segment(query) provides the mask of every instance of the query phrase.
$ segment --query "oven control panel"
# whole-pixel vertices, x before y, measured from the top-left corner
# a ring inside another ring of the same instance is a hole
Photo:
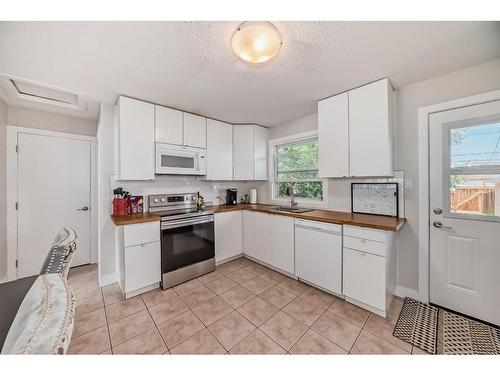
[[[148,200],[149,207],[150,211],[155,211],[166,209],[177,209],[188,208],[194,206],[196,206],[198,195],[197,193],[186,193],[182,194],[161,194],[149,195]]]

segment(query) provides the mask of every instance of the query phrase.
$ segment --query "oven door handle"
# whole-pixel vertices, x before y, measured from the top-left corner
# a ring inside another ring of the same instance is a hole
[[[161,230],[171,229],[181,227],[192,225],[207,223],[212,222],[214,221],[214,217],[211,215],[208,217],[206,217],[194,219],[180,220],[176,220],[168,222],[162,222],[161,225]]]

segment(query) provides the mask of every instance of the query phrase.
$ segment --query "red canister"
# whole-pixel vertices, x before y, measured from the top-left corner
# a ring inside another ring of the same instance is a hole
[[[126,215],[127,213],[127,198],[114,198],[113,201],[113,215],[115,216],[119,216]]]

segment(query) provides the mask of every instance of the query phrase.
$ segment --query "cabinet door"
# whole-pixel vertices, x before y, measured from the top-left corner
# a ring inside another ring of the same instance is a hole
[[[265,213],[255,212],[253,213],[254,233],[254,254],[250,255],[261,261],[266,263],[270,263],[272,259],[271,253],[273,248],[272,236],[276,234],[271,232],[271,215]]]
[[[254,126],[254,150],[255,176],[255,180],[268,180],[267,167],[268,166],[267,159],[267,147],[268,133],[268,129],[260,126]]]
[[[177,110],[161,106],[155,105],[155,141],[158,142],[179,145],[183,145],[183,113]]]
[[[346,296],[376,308],[385,312],[385,296],[386,292],[385,283],[386,276],[385,269],[385,258],[380,256],[370,254],[347,248],[343,249],[343,292]]]
[[[125,248],[125,288],[124,292],[128,293],[151,285],[160,282],[161,272],[161,257],[160,242],[156,241]]]
[[[344,93],[323,100],[318,103],[318,120],[319,174],[320,177],[344,177],[349,176],[349,122],[348,93]]]
[[[268,215],[270,220],[270,241],[271,245],[265,254],[267,263],[291,274],[294,274],[294,262],[295,258],[294,251],[294,219],[292,218],[278,215]]]
[[[242,251],[242,212],[240,211],[220,213],[215,214],[215,258],[217,262],[239,255]]]
[[[119,160],[119,180],[154,180],[154,131],[155,124],[154,119],[154,105],[150,103],[145,102],[124,97],[120,97],[118,103],[118,123],[117,134],[119,141],[117,153]]]
[[[254,127],[246,125],[235,125],[233,128],[233,157],[234,162],[233,169],[234,167],[233,180],[254,180],[255,176],[254,155]]]
[[[232,180],[233,176],[233,139],[232,130],[233,126],[230,124],[210,119],[207,119],[207,171],[206,178],[210,180]]]
[[[254,212],[244,210],[242,213],[242,242],[243,252],[248,255],[255,257],[255,246],[254,223]]]
[[[183,113],[184,144],[185,146],[201,148],[206,148],[207,135],[206,130],[207,119],[204,117],[188,113]]]
[[[387,79],[386,79],[349,91],[349,128],[350,150],[350,173],[352,177],[365,176],[389,176],[393,175],[392,150],[393,145],[392,134],[392,89]]]

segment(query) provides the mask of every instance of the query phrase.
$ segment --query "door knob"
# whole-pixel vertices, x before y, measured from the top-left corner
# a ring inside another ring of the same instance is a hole
[[[452,229],[452,227],[446,226],[444,226],[442,222],[438,221],[434,221],[433,224],[434,227],[442,229]]]
[[[81,211],[88,211],[89,209],[89,207],[85,206],[76,210]]]

